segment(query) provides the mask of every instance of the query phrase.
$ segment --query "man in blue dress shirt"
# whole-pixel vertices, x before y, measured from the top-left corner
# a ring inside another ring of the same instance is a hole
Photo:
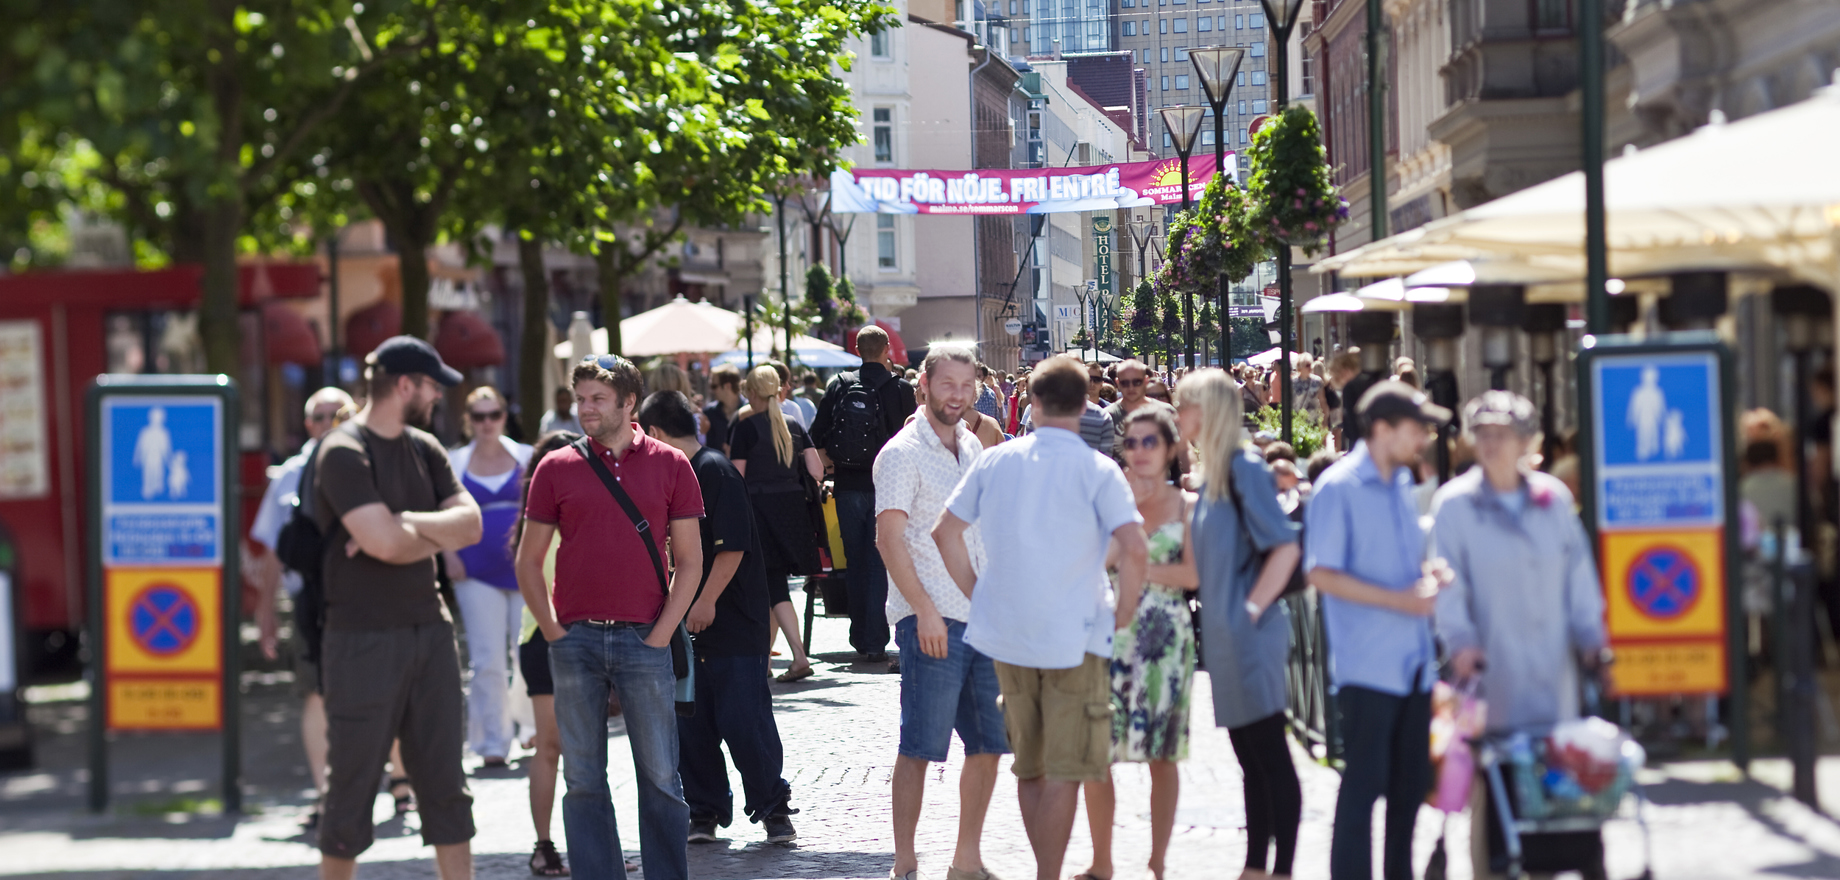
[[[1345,769],[1336,811],[1331,856],[1331,880],[1372,880],[1371,816],[1376,799],[1387,797],[1384,877],[1388,880],[1411,880],[1414,819],[1428,786],[1430,691],[1438,670],[1431,621],[1440,585],[1448,581],[1448,568],[1425,560],[1426,537],[1418,518],[1411,467],[1435,429],[1452,415],[1417,389],[1396,380],[1377,383],[1362,396],[1358,409],[1366,438],[1318,480],[1306,516],[1308,580],[1321,592],[1330,652],[1331,674],[1341,716]]]

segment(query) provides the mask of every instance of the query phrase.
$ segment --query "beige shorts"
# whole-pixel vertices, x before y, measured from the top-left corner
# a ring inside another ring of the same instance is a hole
[[[1056,781],[1085,781],[1105,778],[1110,764],[1112,713],[1109,659],[1086,653],[1080,666],[1064,669],[1039,669],[995,662],[1007,730],[1014,755],[1013,773],[1023,780],[1043,777]]]

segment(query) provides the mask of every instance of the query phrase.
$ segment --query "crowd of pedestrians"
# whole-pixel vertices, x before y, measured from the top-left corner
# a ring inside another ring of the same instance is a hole
[[[798,838],[768,669],[781,635],[791,656],[780,683],[814,676],[791,596],[794,581],[842,568],[856,661],[899,673],[891,877],[924,877],[915,843],[929,765],[945,761],[955,731],[965,752],[949,880],[990,880],[979,845],[1003,755],[1009,755],[1039,880],[1058,880],[1082,796],[1094,851],[1077,880],[1113,878],[1114,763],[1146,763],[1151,781],[1149,874],[1160,879],[1175,825],[1198,666],[1244,774],[1248,878],[1291,875],[1303,803],[1285,716],[1292,627],[1287,596],[1314,588],[1323,608],[1345,762],[1329,862],[1337,880],[1371,879],[1374,802],[1386,799],[1382,875],[1412,878],[1412,828],[1428,784],[1431,687],[1442,676],[1481,682],[1493,732],[1535,729],[1578,715],[1577,684],[1608,662],[1592,555],[1565,483],[1538,470],[1538,420],[1525,398],[1489,391],[1464,410],[1477,466],[1422,499],[1418,466],[1449,413],[1412,385],[1410,362],[1388,377],[1362,373],[1353,353],[1294,360],[1293,404],[1332,427],[1329,448],[1307,458],[1256,430],[1252,412],[1273,403],[1277,377],[1251,370],[1160,371],[1133,360],[1107,367],[1056,356],[1017,376],[993,372],[969,345],[937,344],[909,371],[876,326],[855,336],[864,365],[820,383],[777,362],[711,371],[704,399],[684,372],[667,364],[648,373],[616,354],[575,363],[533,446],[506,437],[508,401],[488,385],[464,395],[466,443],[450,452],[419,426],[460,378],[424,341],[398,336],[368,356],[362,408],[335,388],[307,400],[309,446],[275,469],[253,537],[287,563],[264,568],[263,650],[276,653],[276,597],[293,596],[296,669],[325,878],[349,877],[372,836],[370,806],[387,763],[403,809],[417,809],[445,880],[471,877],[472,801],[461,759],[470,750],[489,771],[528,748],[534,876],[687,878],[689,844],[713,841],[737,819],[728,762],[742,778],[740,813],[774,844]],[[637,779],[639,863],[626,861],[609,788],[607,718],[622,717]],[[1485,871],[1503,848],[1477,821],[1476,858]],[[561,775],[564,847],[549,827]],[[317,554],[287,553],[310,530]],[[462,664],[450,602],[465,628]]]

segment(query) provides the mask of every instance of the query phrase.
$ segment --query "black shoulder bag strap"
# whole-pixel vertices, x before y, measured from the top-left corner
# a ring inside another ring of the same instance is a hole
[[[649,522],[638,509],[635,503],[604,463],[594,455],[588,438],[584,437],[570,444],[591,466],[601,481],[632,522],[644,545],[663,591],[668,595],[670,586],[662,559],[652,535]],[[677,631],[673,633],[670,644],[675,678],[681,679],[689,674],[689,661],[683,638],[684,628],[680,621]]]

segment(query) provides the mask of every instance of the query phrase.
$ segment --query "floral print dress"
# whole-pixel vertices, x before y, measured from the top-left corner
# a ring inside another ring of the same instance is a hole
[[[1188,603],[1181,589],[1147,582],[1132,624],[1115,632],[1111,665],[1113,735],[1112,758],[1113,762],[1144,762],[1154,760],[1181,760],[1187,758],[1190,688],[1196,665],[1196,642]],[[1167,564],[1181,559],[1186,525],[1181,517],[1157,529],[1148,539],[1148,563]]]

